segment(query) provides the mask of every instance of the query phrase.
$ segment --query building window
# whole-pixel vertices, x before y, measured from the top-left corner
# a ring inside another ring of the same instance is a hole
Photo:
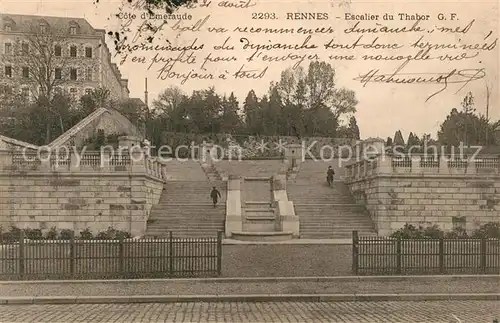
[[[77,34],[77,30],[76,26],[71,26],[70,29],[70,33],[71,35],[75,35]]]
[[[91,81],[92,81],[92,75],[93,77],[92,72],[93,72],[92,67],[88,67],[86,73],[86,80]]]
[[[60,87],[56,87],[55,90],[54,89],[56,95],[62,95],[62,88]]]
[[[8,85],[1,85],[0,88],[0,94],[3,95],[12,95],[12,87]]]
[[[77,47],[75,46],[71,46],[70,49],[70,56],[73,57],[77,57]]]
[[[44,24],[40,25],[40,32],[43,34],[45,34],[47,29],[46,26],[47,25],[42,25]]]
[[[54,50],[54,55],[60,57],[62,54],[62,49],[60,45],[55,45]]]
[[[29,44],[27,43],[22,43],[22,54],[25,55],[29,54]]]
[[[70,90],[70,94],[72,97],[76,97],[77,95],[77,89],[75,88],[71,88]]]
[[[61,80],[62,78],[62,69],[60,68],[55,68],[55,79]]]
[[[25,87],[24,86],[21,90],[21,94],[24,99],[29,99],[30,95],[29,88]]]
[[[90,47],[86,47],[85,50],[85,54],[86,58],[92,58],[92,48]]]
[[[86,88],[85,91],[85,95],[91,95],[92,93],[92,89],[90,88]]]
[[[70,71],[70,80],[77,80],[77,69],[73,68]]]
[[[5,77],[7,77],[11,78],[12,76],[12,66],[5,66]]]
[[[23,67],[22,70],[22,74],[23,78],[29,78],[29,68],[27,67]]]
[[[8,24],[6,25],[5,25],[4,29],[6,29],[4,30],[8,32],[12,31],[12,26]]]
[[[12,44],[10,43],[5,43],[5,48],[4,46],[5,52],[5,54],[8,55],[12,55]]]

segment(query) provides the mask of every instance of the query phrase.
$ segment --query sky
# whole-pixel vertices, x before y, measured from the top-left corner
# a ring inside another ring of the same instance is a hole
[[[123,56],[117,55],[113,59],[129,82],[130,96],[144,98],[144,79],[148,78],[149,104],[155,99],[162,90],[170,86],[177,86],[186,93],[215,86],[217,93],[229,95],[233,91],[241,104],[251,88],[260,96],[268,92],[270,81],[278,81],[282,71],[292,66],[296,61],[290,60],[268,63],[256,59],[251,62],[245,61],[255,50],[242,48],[246,44],[302,44],[307,35],[278,35],[233,32],[235,27],[288,28],[330,28],[335,31],[330,34],[313,33],[307,44],[317,45],[315,49],[261,51],[262,55],[315,55],[334,66],[336,73],[336,86],[354,90],[358,101],[356,116],[362,137],[392,137],[398,128],[406,138],[410,131],[418,134],[429,133],[435,138],[440,124],[454,107],[458,109],[463,98],[470,90],[475,95],[477,112],[485,114],[486,88],[490,87],[489,117],[496,120],[500,118],[498,73],[500,56],[498,46],[488,51],[469,50],[466,54],[470,59],[454,60],[412,60],[397,73],[399,77],[437,77],[455,70],[463,76],[452,75],[446,89],[427,100],[430,96],[443,88],[443,84],[425,84],[361,83],[359,77],[373,71],[387,77],[395,72],[403,61],[363,60],[362,55],[401,56],[414,55],[418,50],[409,46],[421,37],[433,44],[491,44],[498,37],[499,23],[498,1],[394,1],[279,1],[265,1],[249,0],[256,5],[247,9],[221,8],[219,0],[213,0],[209,8],[182,9],[176,13],[189,13],[193,19],[180,22],[181,27],[188,27],[205,18],[205,23],[199,32],[174,30],[176,21],[169,20],[154,36],[152,44],[165,44],[167,39],[174,46],[187,46],[197,38],[197,44],[204,43],[204,49],[195,52],[196,63],[191,65],[176,63],[171,71],[179,74],[191,71],[214,74],[214,80],[190,80],[184,83],[174,78],[160,79],[157,73],[166,63],[151,63],[156,53],[165,60],[174,55],[166,52],[133,52],[120,64]],[[118,20],[116,13],[134,13],[138,16],[127,26],[132,30],[125,33],[130,41],[144,20],[139,17],[144,12],[131,7],[137,0],[130,4],[115,0],[94,1],[90,0],[48,1],[0,0],[0,12],[5,13],[76,17],[85,17],[94,28],[118,31],[127,24],[128,20]],[[398,13],[429,15],[429,20],[418,22],[425,31],[398,33],[345,33],[346,29],[356,26],[354,20],[345,20],[346,15],[379,15],[379,20],[360,21],[357,28],[372,28],[384,25],[394,28],[411,27],[416,21],[399,20]],[[325,49],[323,45],[332,40],[336,44],[351,44],[361,35],[361,45],[370,43],[403,46],[393,50],[369,48],[347,49]],[[256,79],[235,79],[231,76],[243,65],[249,69],[261,71],[268,65],[264,78]],[[287,13],[328,13],[329,20],[287,20]],[[201,70],[201,63],[209,53],[213,56],[237,58],[233,61],[205,64],[206,71]],[[431,50],[432,57],[461,55],[464,50]],[[329,55],[354,55],[357,59],[351,61],[330,59]],[[451,83],[473,74],[480,75],[480,79],[465,83]],[[472,22],[466,33],[440,31],[439,27],[463,29]],[[229,37],[228,45],[234,46],[234,50],[214,50],[213,46],[221,45]],[[275,20],[253,19],[259,13],[275,14]],[[227,28],[227,33],[208,32],[206,27]],[[131,62],[133,55],[146,58],[144,64]],[[382,20],[385,13],[394,15],[394,20]],[[220,73],[228,75],[225,80],[217,79]],[[437,20],[438,13],[443,14],[446,20]],[[309,63],[306,59],[302,65],[306,69]],[[455,20],[451,20],[451,14],[456,14]],[[114,48],[111,37],[108,44]]]

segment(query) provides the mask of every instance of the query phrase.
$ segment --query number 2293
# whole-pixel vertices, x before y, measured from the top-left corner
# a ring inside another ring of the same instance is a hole
[[[252,19],[277,19],[275,13],[252,13]]]

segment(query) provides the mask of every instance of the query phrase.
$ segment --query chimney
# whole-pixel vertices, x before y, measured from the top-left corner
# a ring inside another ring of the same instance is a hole
[[[147,108],[149,108],[148,101],[148,97],[147,82],[147,78],[145,78],[145,101],[144,101],[146,105]]]

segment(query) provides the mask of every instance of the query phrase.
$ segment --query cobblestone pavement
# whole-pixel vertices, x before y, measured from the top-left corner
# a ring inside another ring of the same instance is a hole
[[[69,305],[0,305],[0,322],[5,323],[24,322],[50,322],[55,323],[78,322],[141,322],[198,322],[202,323],[209,322],[263,322],[323,322],[327,323],[340,322],[350,322],[355,323],[375,322],[388,323],[392,322],[461,323],[492,323],[494,319],[500,319],[500,301],[450,301],[404,302],[342,302],[320,303],[293,302],[243,303],[181,303],[159,304],[111,304]]]

